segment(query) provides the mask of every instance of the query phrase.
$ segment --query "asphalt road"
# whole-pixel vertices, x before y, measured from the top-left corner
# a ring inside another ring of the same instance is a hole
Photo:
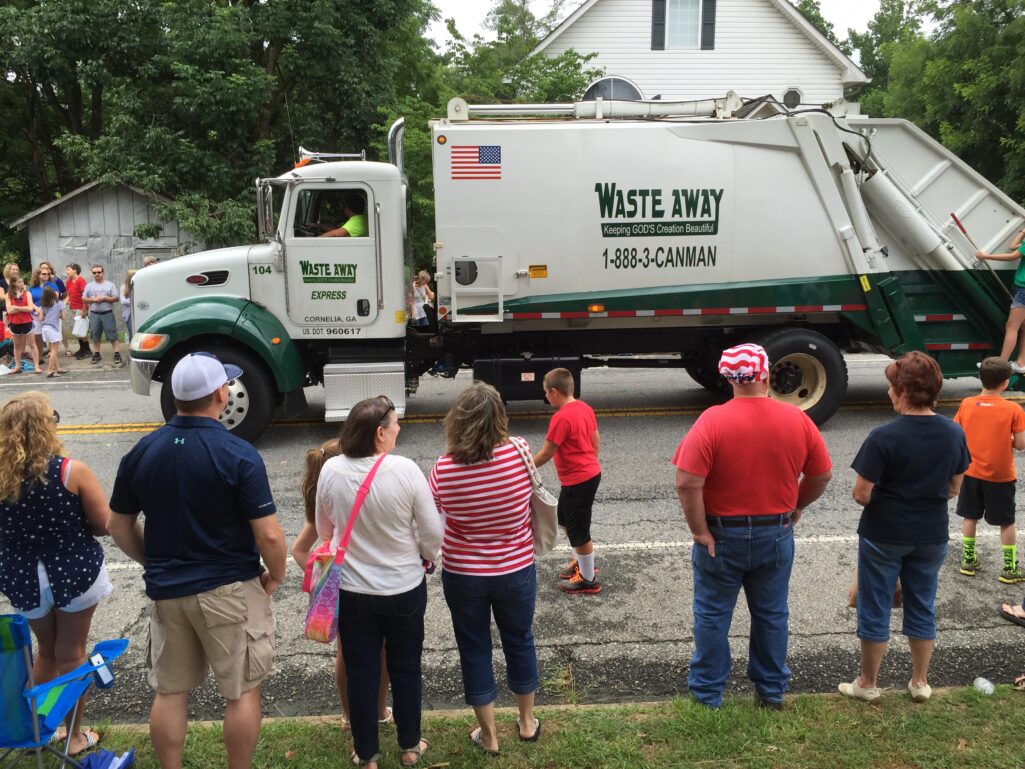
[[[597,410],[603,439],[603,479],[596,503],[593,533],[604,591],[598,596],[566,596],[556,589],[556,571],[569,555],[565,545],[539,562],[539,590],[535,628],[543,680],[540,702],[604,702],[672,697],[686,692],[686,666],[693,649],[691,606],[690,539],[673,489],[670,456],[684,433],[712,398],[681,371],[592,369],[583,374],[583,397]],[[836,468],[830,488],[798,524],[796,565],[791,585],[791,661],[793,691],[835,691],[837,682],[855,677],[858,658],[854,614],[844,603],[856,555],[857,506],[849,499],[854,478],[849,465],[868,430],[892,417],[880,356],[848,357],[851,384],[845,405],[822,429]],[[1025,668],[1025,631],[1001,620],[995,612],[1000,600],[1020,600],[1025,587],[998,584],[999,543],[994,530],[983,527],[979,547],[986,570],[972,580],[958,575],[959,538],[954,540],[941,577],[938,605],[940,631],[931,678],[933,685],[962,685],[980,675],[1003,682]],[[61,429],[68,455],[88,462],[109,492],[121,456],[161,419],[157,398],[132,394],[125,370],[77,368],[70,377],[38,383],[0,378],[0,399],[34,384],[47,392],[62,415]],[[300,629],[305,606],[298,567],[290,563],[289,578],[276,595],[278,670],[265,684],[265,709],[272,715],[337,713],[332,677],[333,649],[304,640]],[[90,705],[90,719],[105,716],[124,721],[145,720],[150,700],[144,668],[147,610],[140,570],[105,539],[114,593],[96,612],[93,638],[124,636],[132,640],[113,693],[100,693]],[[309,414],[302,420],[275,423],[259,444],[286,534],[293,539],[304,521],[298,491],[304,451],[336,433],[337,426],[322,424],[322,394],[311,388]],[[463,707],[457,652],[438,576],[429,579],[424,689],[427,708]],[[397,449],[427,471],[444,447],[441,417],[468,375],[455,381],[427,379],[409,405]],[[540,402],[512,404],[512,430],[536,446],[543,439],[550,411]],[[734,675],[729,686],[736,692],[752,691],[745,677],[748,621],[742,600],[733,624]],[[882,685],[903,688],[910,677],[910,663],[894,612],[895,647],[883,666]],[[218,718],[223,704],[210,683],[192,699],[191,718]],[[977,379],[947,381],[940,410],[951,416],[960,398],[978,391]],[[546,482],[557,488],[553,467],[545,467]],[[505,675],[500,652],[495,653],[500,682]],[[951,514],[951,533],[959,537],[958,520]],[[752,439],[772,440],[754,429]]]

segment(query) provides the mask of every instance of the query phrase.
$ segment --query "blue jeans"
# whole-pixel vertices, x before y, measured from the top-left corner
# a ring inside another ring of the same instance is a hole
[[[532,565],[509,574],[497,576],[472,576],[443,571],[442,580],[445,598],[450,610],[459,654],[466,702],[473,707],[493,702],[497,696],[492,660],[491,616],[492,612],[499,632],[506,663],[508,688],[515,694],[523,695],[535,692],[540,684],[532,626],[536,595],[536,567]]]
[[[859,536],[858,567],[858,638],[871,642],[887,642],[890,636],[890,615],[896,582],[900,578],[903,591],[903,635],[918,640],[934,640],[936,635],[935,604],[939,572],[947,553],[947,543],[897,545],[875,542]]]
[[[790,671],[786,663],[788,639],[788,590],[794,555],[793,525],[787,523],[762,526],[730,527],[710,526],[716,541],[715,558],[711,557],[706,547],[696,544],[692,548],[694,595],[693,603],[695,648],[688,675],[688,687],[699,703],[718,708],[722,702],[722,693],[732,665],[728,635],[739,591],[743,586],[751,618],[748,674],[762,700],[781,703],[788,686]]]
[[[350,722],[355,752],[361,759],[368,759],[379,753],[378,718],[378,694],[381,673],[379,660],[383,643],[386,649],[386,662],[391,684],[398,745],[402,749],[418,746],[421,735],[421,709],[422,683],[421,660],[424,637],[424,618],[427,600],[426,579],[415,589],[397,595],[383,596],[356,593],[342,590],[340,594],[339,633],[348,681],[347,688],[350,705]]]

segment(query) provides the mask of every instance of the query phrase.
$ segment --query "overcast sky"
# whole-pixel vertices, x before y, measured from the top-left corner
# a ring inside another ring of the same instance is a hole
[[[872,17],[879,10],[880,0],[819,0],[824,17],[833,24],[835,33],[840,40],[846,37],[848,28],[864,31]],[[454,17],[460,33],[469,39],[477,32],[484,34],[482,24],[485,16],[493,4],[490,0],[431,0],[439,8],[442,18]],[[441,47],[448,37],[443,23],[438,23],[432,26],[431,33]],[[531,0],[531,7],[536,16],[543,15],[551,6],[550,0]],[[565,13],[569,14],[579,6],[583,0],[570,0],[566,4]],[[489,31],[484,37],[492,36]]]

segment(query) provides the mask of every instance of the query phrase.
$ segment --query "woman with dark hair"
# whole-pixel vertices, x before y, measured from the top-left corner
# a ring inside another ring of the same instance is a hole
[[[516,698],[519,714],[517,721],[519,739],[536,742],[542,725],[533,715],[534,699],[539,683],[537,660],[532,628],[536,596],[536,577],[530,516],[531,480],[524,460],[532,462],[530,448],[522,438],[509,437],[507,415],[499,393],[489,385],[476,382],[461,393],[445,418],[447,453],[438,460],[430,475],[430,485],[445,523],[442,582],[458,646],[466,703],[472,706],[479,725],[470,732],[470,740],[485,753],[497,754],[499,746],[494,707],[497,692],[492,663],[491,616],[495,619],[507,665],[507,683]]]
[[[907,688],[914,702],[924,702],[932,695],[927,676],[936,634],[935,602],[939,571],[946,555],[948,536],[947,500],[957,495],[970,459],[962,427],[933,411],[942,386],[942,374],[936,361],[922,352],[912,351],[889,365],[885,373],[889,383],[888,394],[898,418],[871,431],[851,465],[857,474],[852,498],[864,508],[859,525],[857,614],[861,654],[860,675],[851,682],[838,685],[842,695],[873,702],[880,696],[877,677],[888,646],[890,613],[898,577],[903,587],[903,633],[908,639],[912,660],[912,677]]]
[[[344,424],[339,439],[341,454],[326,460],[319,474],[316,497],[316,525],[319,536],[336,548],[347,524],[359,488],[376,465],[378,469],[352,528],[341,579],[339,638],[348,675],[347,686],[354,749],[351,760],[359,766],[377,767],[379,758],[378,713],[382,644],[387,648],[387,668],[393,691],[393,709],[402,766],[416,766],[429,743],[421,738],[421,663],[427,595],[423,561],[435,561],[441,542],[442,526],[424,475],[412,460],[392,454],[400,428],[394,406],[386,396],[379,396],[356,403]]]
[[[0,588],[17,612],[26,617],[39,647],[33,670],[36,684],[47,682],[76,668],[85,661],[87,638],[96,606],[112,589],[104,564],[103,549],[95,537],[106,534],[110,512],[106,496],[93,472],[83,462],[65,457],[57,432],[57,415],[44,393],[31,391],[11,397],[0,406],[0,456],[4,457],[5,472],[0,473]],[[100,736],[94,731],[81,729],[81,707],[70,727],[69,753],[74,756],[95,745]]]

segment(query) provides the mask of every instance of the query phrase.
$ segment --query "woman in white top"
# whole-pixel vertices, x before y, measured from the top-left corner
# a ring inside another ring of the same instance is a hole
[[[381,673],[380,654],[383,642],[387,649],[387,667],[392,686],[394,715],[403,766],[415,766],[428,745],[421,737],[421,661],[427,595],[423,561],[436,561],[442,538],[442,524],[423,473],[413,461],[399,456],[384,456],[351,532],[341,580],[339,634],[348,675],[347,683],[354,748],[353,761],[361,766],[377,767],[379,746],[377,699]],[[316,521],[318,535],[336,545],[344,532],[358,489],[378,459],[394,448],[400,428],[392,402],[382,395],[355,404],[339,435],[343,454],[325,461],[317,486]]]

